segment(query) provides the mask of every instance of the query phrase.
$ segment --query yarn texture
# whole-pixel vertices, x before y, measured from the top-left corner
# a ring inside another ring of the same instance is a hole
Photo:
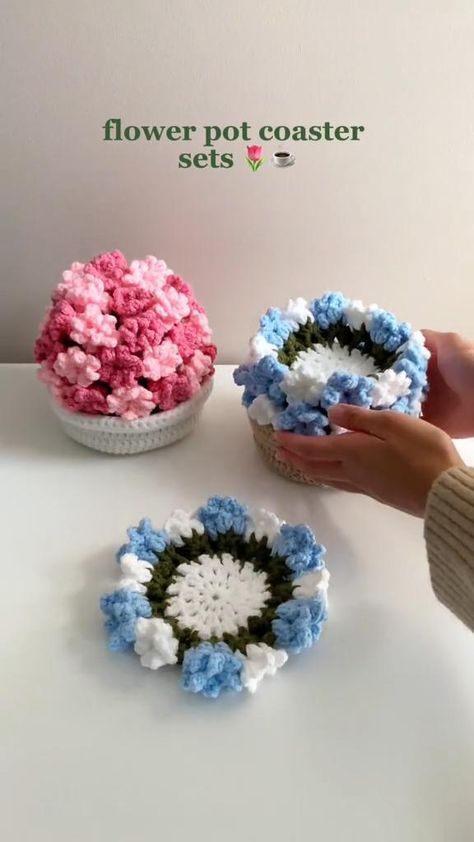
[[[40,367],[38,377],[47,384],[55,404],[65,412],[91,416],[110,416],[130,422],[172,410],[193,398],[213,375],[216,352],[205,311],[197,301],[191,288],[162,261],[153,256],[129,262],[119,250],[96,256],[86,264],[75,262],[63,273],[62,280],[56,287],[35,345],[35,357]]]
[[[362,302],[349,300],[341,292],[329,292],[308,302],[302,298],[290,301],[286,309],[271,308],[260,318],[260,330],[250,341],[248,360],[234,371],[235,384],[244,387],[242,399],[252,424],[277,430],[285,430],[304,435],[325,435],[341,432],[330,425],[327,409],[341,402],[376,409],[390,409],[412,415],[420,415],[427,388],[427,368],[429,353],[425,347],[423,335],[405,322],[399,322],[394,315],[374,305],[366,306]]]
[[[163,529],[155,529],[148,518],[128,530],[128,540],[117,552],[119,576],[114,589],[101,598],[101,608],[106,617],[105,627],[109,635],[109,648],[114,651],[135,650],[143,666],[156,670],[166,665],[181,664],[183,689],[215,699],[224,690],[255,692],[265,676],[272,676],[283,666],[291,652],[298,653],[318,640],[327,617],[327,595],[329,575],[324,563],[325,548],[319,544],[311,530],[305,525],[292,526],[280,521],[276,515],[263,509],[251,510],[234,498],[214,496],[192,514],[177,509],[167,520]]]

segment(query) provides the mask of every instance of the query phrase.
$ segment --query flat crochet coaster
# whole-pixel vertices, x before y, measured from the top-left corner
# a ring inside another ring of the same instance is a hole
[[[263,676],[274,674],[286,662],[289,652],[298,653],[314,644],[327,617],[327,592],[329,577],[323,558],[325,551],[307,525],[287,525],[273,513],[260,509],[251,512],[234,498],[214,496],[192,514],[177,509],[160,530],[155,530],[148,518],[128,530],[129,542],[121,547],[117,555],[120,568],[120,577],[114,590],[101,598],[101,608],[106,616],[105,626],[109,634],[109,648],[117,652],[134,648],[143,666],[154,670],[171,663],[182,665],[182,686],[186,690],[215,699],[224,690],[255,692]]]

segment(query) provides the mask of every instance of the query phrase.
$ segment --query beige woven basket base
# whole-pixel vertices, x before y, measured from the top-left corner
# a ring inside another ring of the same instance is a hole
[[[274,431],[271,425],[260,425],[249,418],[250,426],[251,424],[254,439],[257,449],[264,462],[276,473],[296,482],[314,486],[324,487],[322,484],[307,476],[299,470],[277,459],[276,454],[276,445],[273,436]]]

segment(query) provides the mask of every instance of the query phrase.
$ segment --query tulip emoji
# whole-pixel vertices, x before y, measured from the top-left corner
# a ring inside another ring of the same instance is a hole
[[[253,172],[256,172],[264,162],[263,151],[263,147],[256,145],[247,146],[247,155],[246,159],[249,165]]]

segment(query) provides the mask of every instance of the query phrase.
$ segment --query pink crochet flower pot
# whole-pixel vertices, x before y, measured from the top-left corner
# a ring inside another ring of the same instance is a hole
[[[216,352],[205,311],[195,298],[191,288],[162,261],[152,256],[129,263],[119,251],[101,254],[86,264],[73,263],[56,288],[35,346],[36,361],[40,364],[39,378],[48,385],[56,412],[69,435],[86,445],[116,453],[137,452],[150,449],[178,439],[189,430],[210,390]]]

